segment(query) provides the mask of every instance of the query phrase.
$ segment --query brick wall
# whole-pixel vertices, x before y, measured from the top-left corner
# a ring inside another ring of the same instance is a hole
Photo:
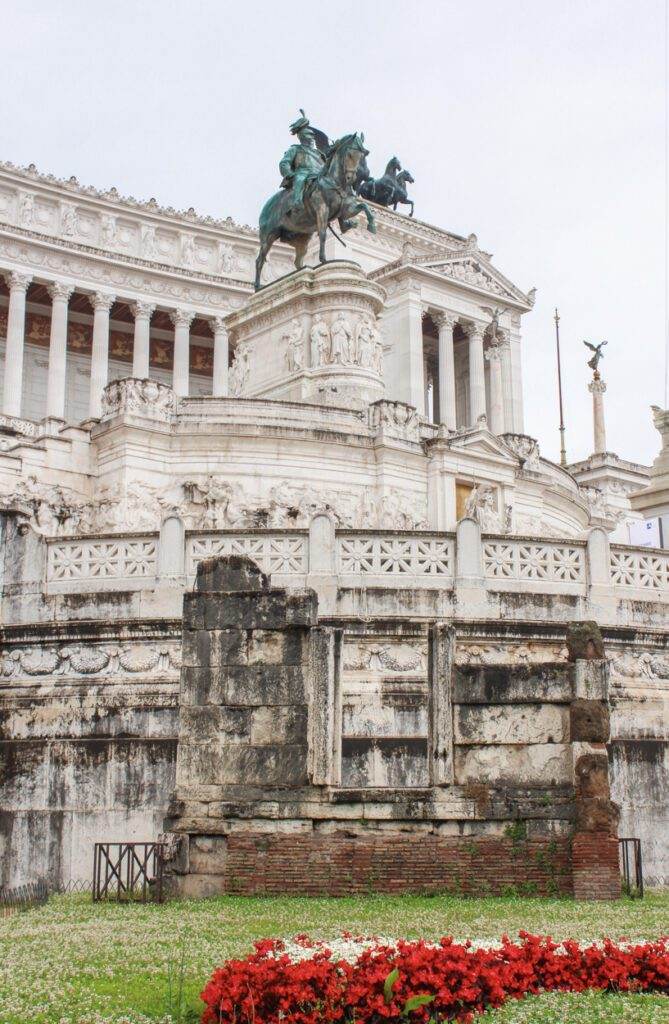
[[[390,892],[460,892],[473,895],[502,894],[512,889],[529,894],[572,893],[572,877],[569,838],[556,839],[466,838],[386,833],[382,836],[327,834],[293,835],[246,833],[220,839],[225,844],[224,867],[222,882],[225,891],[242,894],[274,894],[298,891],[305,894],[343,895],[375,891]]]

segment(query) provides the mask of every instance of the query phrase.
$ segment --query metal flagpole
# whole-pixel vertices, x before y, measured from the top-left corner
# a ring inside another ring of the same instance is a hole
[[[560,465],[567,466],[565,443],[565,431],[563,411],[562,383],[561,374],[560,344],[559,327],[559,315],[556,307],[554,316],[556,335],[557,361],[558,383],[559,404],[560,424],[559,428],[560,432]]]

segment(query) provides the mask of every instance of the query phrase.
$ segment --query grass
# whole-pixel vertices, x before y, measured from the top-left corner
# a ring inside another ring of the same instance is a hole
[[[454,897],[373,896],[353,899],[263,898],[224,897],[208,900],[176,901],[160,906],[93,904],[87,896],[53,897],[46,906],[0,921],[0,1021],[4,1024],[151,1024],[195,1020],[200,1005],[198,995],[213,967],[229,956],[246,953],[256,937],[289,936],[305,931],[317,937],[332,938],[344,930],[376,935],[436,938],[449,933],[458,938],[496,939],[504,932],[514,936],[520,929],[585,940],[600,938],[653,938],[669,933],[669,893],[654,893],[639,901],[624,900],[614,903],[576,903],[567,899],[489,898],[477,900]],[[597,1024],[615,1022],[645,1024],[669,1022],[669,998],[661,996],[629,996],[588,993],[576,996],[550,994],[510,1004],[481,1018],[482,1024]]]

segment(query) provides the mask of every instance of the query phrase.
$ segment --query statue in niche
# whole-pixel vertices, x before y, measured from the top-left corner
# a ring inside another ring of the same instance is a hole
[[[192,236],[188,235],[183,238],[181,253],[181,262],[184,267],[191,268],[194,263],[195,255],[194,240]]]
[[[471,518],[478,522],[483,532],[497,532],[500,528],[500,519],[497,507],[496,489],[492,485],[476,483],[465,501],[465,518]]]
[[[112,247],[116,240],[116,223],[114,218],[106,214],[102,219],[101,232],[101,237],[103,245],[108,248]]]
[[[337,315],[331,327],[331,345],[330,362],[334,364],[342,365],[351,362],[351,352],[352,332],[350,324],[346,318],[344,313],[340,311]]]
[[[250,371],[250,354],[248,342],[241,342],[237,347],[229,375],[231,393],[235,396],[239,396],[242,392],[247,382]]]
[[[141,251],[142,257],[148,260],[153,259],[155,255],[155,229],[151,226],[147,226],[142,229],[141,244]]]
[[[64,235],[71,236],[75,233],[76,225],[76,213],[73,207],[69,206],[63,206],[61,209],[61,229]]]
[[[303,369],[304,363],[303,332],[302,326],[298,318],[294,318],[290,323],[288,328],[282,336],[282,340],[286,342],[286,359],[289,372],[295,372]]]
[[[329,359],[330,346],[331,342],[329,329],[324,317],[320,314],[316,314],[313,320],[310,333],[311,353],[311,367],[317,367],[326,365]]]
[[[21,225],[28,227],[32,225],[34,216],[34,196],[30,193],[26,193],[21,196],[19,212],[19,221]]]
[[[220,274],[229,275],[235,268],[235,255],[232,246],[228,243],[219,242],[218,251],[218,270]]]
[[[354,361],[361,367],[368,368],[372,366],[374,358],[375,340],[375,333],[372,321],[370,315],[364,315],[361,319],[356,329]]]

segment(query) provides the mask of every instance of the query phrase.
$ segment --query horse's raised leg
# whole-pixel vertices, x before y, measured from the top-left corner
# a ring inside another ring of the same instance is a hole
[[[261,274],[268,254],[272,246],[278,237],[278,233],[272,233],[263,238],[261,234],[260,249],[256,261],[255,291],[261,287]]]
[[[295,266],[298,270],[303,268],[304,264],[304,259],[310,238],[307,234],[303,236],[299,236],[294,240],[295,256]]]
[[[376,225],[374,216],[371,210],[366,203],[359,203],[355,213],[364,212],[367,220],[367,228],[369,232],[376,233]]]

